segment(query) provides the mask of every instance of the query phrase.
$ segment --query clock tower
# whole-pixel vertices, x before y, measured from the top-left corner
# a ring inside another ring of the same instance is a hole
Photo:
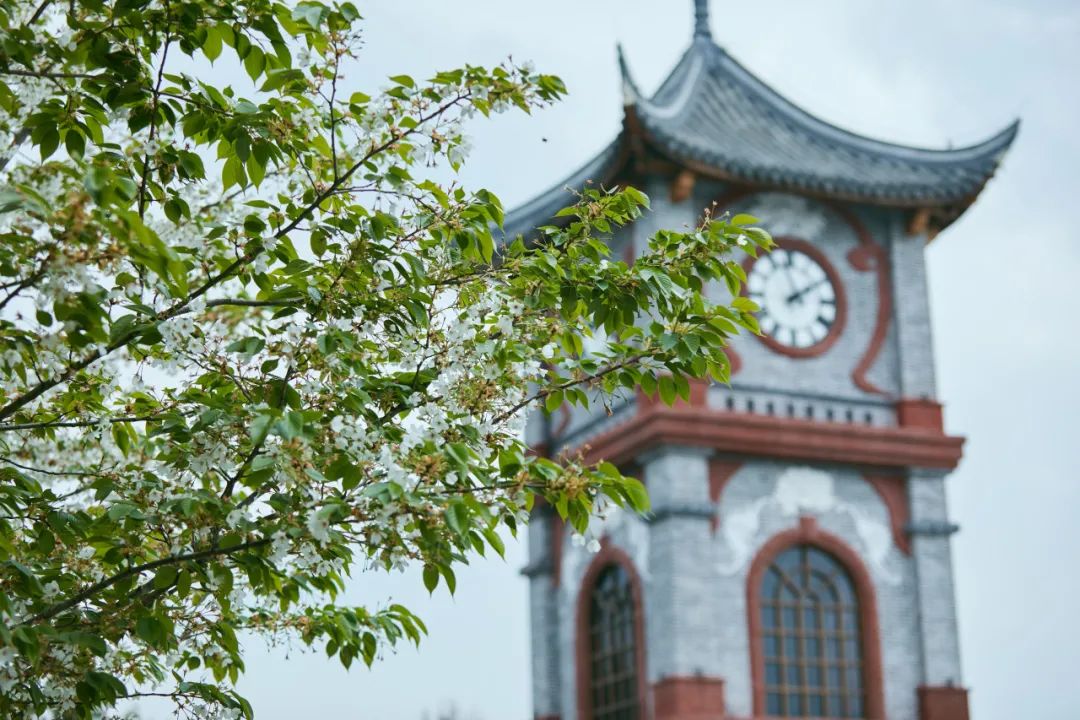
[[[599,552],[580,544],[549,508],[539,508],[529,531],[534,717],[545,720],[706,720],[783,717],[968,720],[968,702],[960,665],[950,548],[951,524],[944,499],[947,476],[960,460],[964,438],[946,434],[937,397],[923,248],[973,204],[1017,134],[1017,123],[982,143],[961,149],[929,150],[890,144],[841,130],[793,105],[737,62],[711,39],[706,0],[697,0],[694,40],[654,96],[642,95],[620,55],[625,100],[623,130],[612,143],[574,175],[509,216],[508,234],[529,233],[569,201],[565,186],[632,184],[650,194],[654,211],[610,239],[616,256],[632,261],[656,229],[695,225],[706,208],[756,215],[779,243],[775,252],[746,262],[746,294],[759,304],[763,336],[741,336],[731,344],[731,386],[698,384],[689,403],[669,407],[643,395],[621,398],[608,413],[569,409],[532,419],[529,440],[540,453],[584,452],[587,458],[611,461],[645,481],[653,503],[648,517],[613,512],[595,525]]]

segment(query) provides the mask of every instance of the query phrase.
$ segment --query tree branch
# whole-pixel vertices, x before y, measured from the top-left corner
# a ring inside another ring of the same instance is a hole
[[[66,600],[54,604],[16,625],[21,626],[49,619],[76,606],[100,592],[123,580],[160,567],[207,559],[218,556],[231,554],[260,547],[269,544],[272,538],[262,538],[226,548],[214,547],[202,551],[167,557],[134,566],[94,584]]]
[[[496,417],[495,422],[502,422],[514,415],[518,411],[535,401],[543,399],[554,392],[594,381],[620,369],[631,366],[646,357],[646,353],[640,353],[620,362],[606,367],[580,379],[569,381],[549,387],[543,391],[525,399],[515,405],[511,409]]]
[[[25,430],[64,427],[90,427],[106,423],[110,424],[159,421],[163,419],[163,414],[136,416],[125,416],[113,418],[103,418],[98,420],[76,421],[47,421],[0,425],[0,433]]]
[[[150,116],[150,124],[148,138],[148,143],[153,143],[157,129],[157,117],[160,100],[160,95],[166,63],[171,42],[171,38],[168,29],[166,29],[164,46],[155,84],[153,90],[153,99]],[[146,206],[146,189],[149,173],[150,152],[149,148],[144,154],[138,197],[139,218],[144,218]],[[164,6],[166,17],[169,13],[169,1],[165,0]]]

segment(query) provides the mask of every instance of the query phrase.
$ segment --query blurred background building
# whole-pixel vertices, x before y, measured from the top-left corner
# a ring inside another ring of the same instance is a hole
[[[641,395],[616,401],[611,411],[570,409],[533,419],[530,442],[545,455],[584,450],[588,458],[615,462],[647,483],[654,509],[646,519],[614,510],[594,529],[602,548],[593,555],[547,507],[530,527],[529,562],[534,713],[541,720],[716,720],[723,717],[889,718],[893,720],[968,720],[968,700],[961,673],[950,542],[955,527],[946,508],[945,479],[961,459],[963,438],[946,434],[936,388],[924,248],[974,203],[1017,134],[1018,122],[983,142],[961,149],[929,150],[883,142],[845,131],[802,110],[769,87],[712,40],[707,0],[697,0],[691,45],[654,95],[644,97],[620,54],[624,104],[623,127],[616,139],[572,176],[511,214],[508,233],[529,233],[567,203],[567,187],[635,185],[652,197],[652,213],[612,237],[613,256],[633,263],[655,230],[697,225],[706,211],[756,215],[779,242],[775,252],[746,262],[746,294],[760,306],[761,337],[741,335],[731,345],[731,386],[694,384],[689,402],[670,407]],[[726,288],[714,287],[714,300],[730,300]]]

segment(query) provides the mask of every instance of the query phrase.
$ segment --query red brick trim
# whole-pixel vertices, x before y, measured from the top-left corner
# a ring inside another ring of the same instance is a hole
[[[935,401],[927,399],[902,399],[896,403],[897,414],[899,425],[906,427],[916,427],[939,432],[943,432],[943,408],[941,404]]]
[[[767,334],[756,335],[757,339],[773,351],[786,356],[796,358],[807,358],[819,356],[830,350],[843,333],[847,318],[847,305],[846,290],[842,280],[830,261],[820,249],[807,241],[791,237],[778,237],[774,239],[778,247],[787,250],[791,250],[805,254],[821,266],[835,291],[836,297],[836,317],[825,338],[809,347],[803,348],[793,348],[782,344]],[[748,276],[759,258],[748,256],[742,265]]]
[[[618,465],[632,460],[648,449],[667,444],[701,447],[747,456],[891,467],[955,468],[962,455],[963,438],[911,427],[883,427],[833,423],[821,423],[810,420],[718,411],[707,407],[679,405],[672,407],[653,401],[640,403],[635,417],[590,440],[584,456],[589,463],[605,459]]]
[[[948,686],[922,686],[918,688],[919,712],[919,720],[969,720],[968,691],[964,688]]]
[[[876,474],[864,473],[864,478],[877,492],[885,505],[889,515],[890,527],[894,542],[899,550],[905,554],[910,555],[911,551],[910,539],[905,529],[909,522],[910,516],[910,509],[907,497],[907,482],[906,477],[899,475]]]
[[[709,491],[710,500],[714,505],[718,503],[723,490],[729,480],[743,466],[743,461],[723,458],[710,458],[708,465]],[[714,535],[719,525],[719,515],[715,513],[711,519],[711,529]]]
[[[883,720],[885,716],[881,648],[876,603],[876,595],[871,578],[857,553],[839,538],[821,529],[813,517],[801,517],[797,527],[776,535],[761,548],[751,565],[747,581],[747,601],[752,678],[754,716],[764,716],[766,711],[764,676],[764,658],[761,639],[760,588],[764,574],[775,557],[789,547],[799,544],[811,544],[831,554],[846,567],[854,583],[859,604],[863,654],[863,668],[866,691],[866,719],[871,720]]]
[[[643,590],[641,580],[631,558],[622,550],[612,544],[606,536],[601,541],[601,548],[593,558],[579,586],[575,615],[575,656],[576,666],[575,671],[578,708],[578,717],[584,719],[592,717],[590,689],[591,685],[591,661],[589,649],[589,630],[588,626],[589,600],[597,577],[603,569],[613,564],[618,564],[624,568],[630,580],[634,611],[634,625],[639,706],[642,716],[646,716],[647,709],[644,616]]]
[[[725,707],[724,694],[724,682],[721,678],[701,676],[674,676],[662,679],[653,685],[654,711],[654,720],[718,720],[724,716]]]

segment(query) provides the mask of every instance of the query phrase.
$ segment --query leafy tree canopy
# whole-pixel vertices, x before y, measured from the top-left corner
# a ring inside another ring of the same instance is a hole
[[[85,718],[111,712],[126,697],[166,696],[187,716],[251,717],[251,706],[232,688],[244,666],[237,632],[293,635],[342,661],[370,663],[395,641],[419,641],[425,626],[405,607],[348,607],[336,601],[348,573],[423,565],[426,587],[455,586],[454,568],[473,552],[504,551],[500,532],[515,532],[541,497],[582,533],[591,514],[606,504],[646,510],[644,488],[609,465],[529,456],[521,438],[526,413],[538,406],[585,405],[621,388],[688,396],[688,377],[728,379],[724,341],[740,327],[756,329],[746,300],[714,305],[700,291],[716,280],[737,291],[744,274],[729,253],[770,244],[749,218],[713,218],[686,232],[660,232],[633,266],[610,258],[603,237],[640,216],[648,200],[637,190],[588,190],[532,243],[502,241],[503,208],[494,193],[431,180],[433,165],[461,166],[469,146],[462,127],[473,116],[542,107],[565,93],[560,80],[514,63],[442,71],[425,80],[398,75],[381,91],[347,88],[343,78],[357,57],[361,19],[354,5],[262,0],[0,0],[0,299],[0,715]],[[208,63],[241,65],[251,81],[227,86]]]

